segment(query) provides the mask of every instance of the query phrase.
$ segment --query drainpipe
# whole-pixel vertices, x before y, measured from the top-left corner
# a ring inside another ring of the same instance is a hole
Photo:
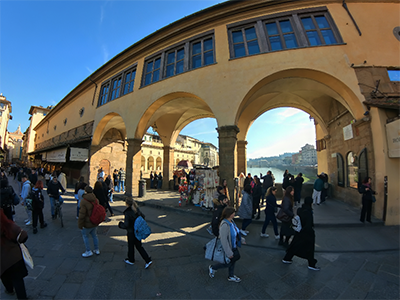
[[[94,102],[97,89],[97,84],[92,80],[90,76],[89,75],[89,80],[95,85],[95,89],[92,102],[92,106],[93,106]]]
[[[346,0],[343,0],[343,1],[342,5],[347,12],[356,28],[360,36],[362,35],[362,34],[357,24],[349,10],[346,2],[344,1]]]
[[[386,222],[387,208],[388,192],[388,177],[386,176],[384,176],[384,201],[383,214],[383,218],[382,218],[384,222]]]

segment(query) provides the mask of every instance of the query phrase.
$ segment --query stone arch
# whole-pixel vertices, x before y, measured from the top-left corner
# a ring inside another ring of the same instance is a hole
[[[329,117],[324,111],[328,105],[339,112],[348,111],[354,118],[361,117],[364,112],[363,106],[360,100],[352,90],[340,80],[329,74],[319,71],[308,69],[290,69],[275,73],[261,80],[251,88],[244,98],[237,112],[236,119],[236,123],[241,131],[238,136],[238,139],[245,140],[249,128],[254,120],[263,113],[268,110],[279,107],[292,107],[300,109],[310,114],[320,125],[326,135],[327,131]]]
[[[162,169],[162,161],[161,157],[157,157],[156,162],[156,168],[154,168],[158,171],[161,171]]]
[[[146,171],[146,160],[144,156],[141,156],[141,169],[142,171]]]
[[[102,117],[100,119],[97,123],[97,125],[95,121],[94,127],[95,129],[93,133],[92,141],[92,145],[94,146],[99,145],[103,137],[106,133],[106,132],[112,128],[114,128],[120,132],[121,136],[121,140],[125,140],[125,139],[127,135],[125,123],[123,119],[120,114],[113,112],[109,112],[111,113],[108,113]]]

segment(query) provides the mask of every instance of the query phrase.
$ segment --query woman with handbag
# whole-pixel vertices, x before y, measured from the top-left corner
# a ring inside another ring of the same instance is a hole
[[[281,204],[280,212],[279,210],[277,217],[282,223],[281,227],[279,245],[283,245],[286,249],[289,245],[288,243],[291,236],[294,235],[294,231],[291,227],[291,221],[294,215],[293,208],[293,201],[294,190],[292,186],[288,186],[286,190],[285,189],[285,194]]]
[[[214,278],[216,271],[219,269],[228,267],[228,281],[235,282],[239,282],[242,280],[234,274],[235,263],[240,259],[240,255],[238,249],[241,245],[241,238],[239,230],[233,220],[235,213],[235,209],[231,207],[226,207],[222,212],[219,230],[219,238],[221,242],[222,247],[226,255],[230,260],[230,262],[225,264],[219,263],[209,266],[209,274],[210,278]]]
[[[0,209],[1,235],[1,278],[7,294],[13,295],[16,292],[18,299],[27,299],[24,281],[24,277],[28,276],[28,272],[24,261],[19,243],[24,243],[28,237],[27,232],[23,230],[12,221],[13,220],[8,219],[4,213],[3,209]]]
[[[269,235],[265,233],[268,225],[270,221],[272,222],[275,235],[275,239],[279,239],[280,237],[278,233],[278,231],[277,220],[275,214],[276,211],[278,206],[276,202],[276,198],[275,193],[276,195],[277,188],[272,186],[273,187],[268,188],[267,193],[266,201],[267,205],[265,211],[265,219],[260,236],[263,237],[269,237]]]
[[[366,177],[363,181],[359,191],[362,195],[362,208],[361,212],[360,221],[364,223],[366,218],[367,222],[371,223],[371,218],[372,204],[375,197],[373,196],[377,193],[371,188],[371,177]]]
[[[242,228],[240,231],[241,234],[245,236],[250,232],[246,230],[246,229],[249,224],[252,223],[253,209],[253,199],[251,193],[251,185],[247,184],[244,188],[242,201],[241,202],[238,212],[239,218],[243,219],[242,224]]]

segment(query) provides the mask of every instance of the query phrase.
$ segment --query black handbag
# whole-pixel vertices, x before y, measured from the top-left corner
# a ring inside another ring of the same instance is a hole
[[[291,218],[281,209],[283,208],[281,208],[276,216],[277,219],[283,222],[290,222],[291,220]]]

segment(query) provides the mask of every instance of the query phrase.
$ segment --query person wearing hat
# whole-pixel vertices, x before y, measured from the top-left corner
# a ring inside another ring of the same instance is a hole
[[[82,257],[91,257],[94,252],[97,256],[100,254],[99,247],[99,243],[97,235],[97,226],[90,221],[90,217],[92,213],[93,209],[93,203],[100,204],[93,193],[92,187],[86,185],[85,192],[82,197],[83,201],[80,202],[80,207],[78,221],[78,228],[81,229],[82,235],[86,250],[82,255]],[[89,241],[89,235],[91,235],[93,240],[94,249],[92,253]]]
[[[135,247],[145,262],[145,269],[147,269],[152,263],[151,257],[148,254],[143,247],[141,240],[138,240],[135,235],[135,221],[140,215],[144,219],[145,217],[138,207],[135,201],[130,197],[126,197],[125,201],[126,207],[124,211],[124,222],[120,221],[118,225],[119,228],[127,230],[128,248],[128,258],[124,259],[125,263],[130,264],[128,265],[133,265],[135,261],[135,254],[134,249]]]

